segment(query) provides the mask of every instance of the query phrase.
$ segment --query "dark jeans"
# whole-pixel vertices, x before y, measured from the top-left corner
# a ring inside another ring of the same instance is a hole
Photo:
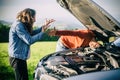
[[[15,80],[28,80],[28,76],[27,63],[25,60],[18,59],[16,58],[10,57],[9,62],[10,60],[10,65],[14,68],[15,74]]]

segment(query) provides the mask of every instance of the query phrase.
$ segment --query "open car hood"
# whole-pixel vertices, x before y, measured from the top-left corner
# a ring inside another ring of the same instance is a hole
[[[119,36],[120,34],[120,23],[113,17],[107,12],[103,9],[97,4],[91,0],[57,0],[57,1],[60,5],[61,6],[68,10],[71,13],[85,26],[88,28],[96,30],[100,32],[105,35],[109,36],[114,34],[115,36]],[[107,34],[110,32],[112,34]],[[90,25],[92,26],[87,26]]]

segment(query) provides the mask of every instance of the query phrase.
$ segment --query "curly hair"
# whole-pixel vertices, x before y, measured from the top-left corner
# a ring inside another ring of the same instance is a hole
[[[30,34],[32,33],[32,29],[34,29],[32,27],[34,22],[33,19],[35,17],[36,13],[36,11],[32,9],[28,8],[27,8],[23,10],[18,13],[16,18],[24,24],[25,24],[25,26]]]

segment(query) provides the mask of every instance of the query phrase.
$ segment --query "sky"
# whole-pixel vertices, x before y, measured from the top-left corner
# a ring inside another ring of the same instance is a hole
[[[76,18],[75,18],[66,10],[59,5],[56,1],[57,0],[3,0],[1,4],[0,2],[0,19],[7,20],[14,21],[17,13],[22,10],[26,8],[30,8],[35,9],[37,13],[37,18],[36,16],[37,20],[35,21],[39,21],[47,18],[50,19],[52,18],[56,20],[70,21],[72,18],[72,22],[73,20],[76,24],[78,22]]]
[[[36,20],[39,24],[39,22],[43,22],[46,18],[51,19],[51,18],[56,20],[57,21],[62,21],[68,23],[66,22],[71,23],[71,22],[73,23],[82,25],[81,24],[72,14],[71,14],[66,10],[59,5],[56,1],[57,0],[0,0],[0,20],[4,20],[12,22],[13,21],[14,21],[18,12],[26,8],[30,8],[35,9],[37,13],[36,18]],[[92,0],[99,4],[112,15],[120,22],[120,12],[119,14],[120,8],[120,0]],[[116,7],[117,5],[117,9]]]

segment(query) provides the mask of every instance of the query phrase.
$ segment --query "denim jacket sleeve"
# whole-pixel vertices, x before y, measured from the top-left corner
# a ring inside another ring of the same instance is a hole
[[[31,36],[25,28],[23,24],[21,23],[17,24],[17,25],[15,29],[17,34],[19,38],[25,42],[26,44],[30,45],[39,40],[42,38],[43,32],[40,32],[32,36]],[[40,31],[40,30],[39,29],[39,31]]]
[[[32,31],[32,35],[34,35],[41,32],[42,28],[42,27],[39,28]]]

